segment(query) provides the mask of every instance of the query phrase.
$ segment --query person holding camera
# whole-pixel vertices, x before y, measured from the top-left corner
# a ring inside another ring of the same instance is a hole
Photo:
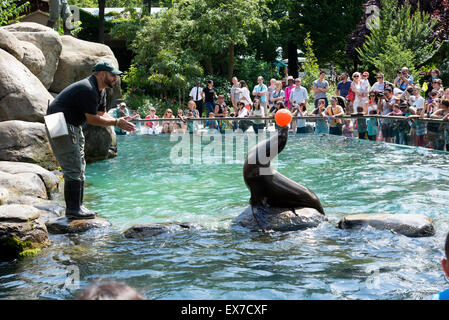
[[[395,103],[395,99],[391,88],[385,88],[384,93],[380,92],[377,95],[378,99],[378,103],[377,105],[379,114],[384,116],[388,115],[393,111],[393,107]],[[393,134],[392,121],[389,119],[380,119],[381,126],[382,138],[384,142],[392,142]]]
[[[307,90],[303,87],[301,85],[301,79],[296,77],[295,82],[295,86],[292,90],[289,98],[289,102],[292,106],[292,111],[295,115],[296,116],[302,116],[303,112],[301,108],[301,110],[299,110],[300,104],[305,103],[303,104],[307,105],[309,99],[308,98]],[[292,123],[292,128],[294,134],[296,131],[297,124],[297,120],[293,120]],[[298,121],[302,124],[306,120],[302,121],[302,119]],[[305,122],[303,126],[305,127]]]
[[[408,74],[409,71],[407,67],[403,67],[401,71],[397,73],[397,76],[395,80],[395,85],[400,89],[403,91],[405,91],[409,85],[413,84],[413,76]]]

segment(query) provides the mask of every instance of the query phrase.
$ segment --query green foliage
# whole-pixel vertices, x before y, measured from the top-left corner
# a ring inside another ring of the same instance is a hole
[[[383,73],[385,78],[391,81],[396,78],[396,72],[405,66],[409,66],[409,72],[414,78],[414,82],[418,83],[422,75],[416,70],[414,66],[416,59],[414,52],[407,48],[402,47],[401,43],[397,36],[388,35],[386,39],[386,44],[389,48],[388,52],[380,53],[373,63],[377,70]]]
[[[251,92],[254,86],[257,85],[257,80],[258,76],[263,76],[266,82],[272,78],[280,79],[280,76],[276,72],[275,67],[271,64],[265,61],[256,58],[254,54],[250,56],[243,56],[236,59],[234,74],[239,80],[242,79],[246,81]]]
[[[27,2],[18,6],[17,5],[15,0],[0,0],[0,26],[5,25],[11,20],[18,17],[18,16],[29,4],[29,2]]]
[[[386,58],[390,53],[393,38],[396,46],[395,51],[402,47],[402,50],[408,50],[413,54],[414,58],[409,65],[402,65],[410,68],[418,66],[430,58],[436,51],[431,40],[433,35],[433,29],[435,25],[435,21],[431,19],[429,14],[423,13],[418,10],[412,14],[411,7],[407,2],[398,9],[396,0],[381,0],[382,8],[380,12],[380,17],[373,23],[378,26],[372,29],[370,34],[361,49],[356,49],[360,56],[361,61],[371,66],[378,64],[382,57]],[[407,59],[411,57],[401,56],[401,59]]]
[[[303,64],[303,68],[305,73],[304,77],[302,79],[302,86],[306,88],[310,92],[312,92],[312,85],[315,80],[319,78],[320,69],[316,58],[313,49],[313,42],[310,37],[310,33],[307,34],[304,40],[304,47],[306,60]]]

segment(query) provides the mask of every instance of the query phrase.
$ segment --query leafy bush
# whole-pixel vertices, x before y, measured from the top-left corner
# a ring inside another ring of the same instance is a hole
[[[234,73],[236,77],[240,80],[245,80],[249,87],[251,92],[254,86],[257,85],[257,80],[258,76],[263,76],[266,84],[271,78],[281,79],[280,77],[275,71],[274,66],[270,65],[270,63],[256,59],[255,54],[244,57],[238,57],[235,62],[235,66]]]

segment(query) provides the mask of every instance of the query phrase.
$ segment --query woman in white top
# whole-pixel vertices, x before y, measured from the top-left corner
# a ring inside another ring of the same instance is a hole
[[[366,81],[362,81],[362,79],[360,79],[360,74],[359,72],[355,72],[352,77],[353,79],[351,86],[352,91],[355,93],[355,99],[353,104],[354,110],[357,110],[357,107],[361,106],[362,108],[364,105],[364,103],[368,101],[368,97],[369,83]]]
[[[244,80],[240,80],[242,81],[239,81],[240,89],[239,88],[240,97],[240,101],[242,101],[245,103],[245,107],[249,113],[252,103],[252,101],[250,97],[250,93],[247,85],[245,81]]]

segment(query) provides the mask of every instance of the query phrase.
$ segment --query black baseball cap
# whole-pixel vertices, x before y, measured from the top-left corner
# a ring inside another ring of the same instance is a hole
[[[94,66],[92,71],[106,71],[111,73],[115,75],[119,75],[123,73],[117,69],[110,63],[106,61],[100,61]]]

